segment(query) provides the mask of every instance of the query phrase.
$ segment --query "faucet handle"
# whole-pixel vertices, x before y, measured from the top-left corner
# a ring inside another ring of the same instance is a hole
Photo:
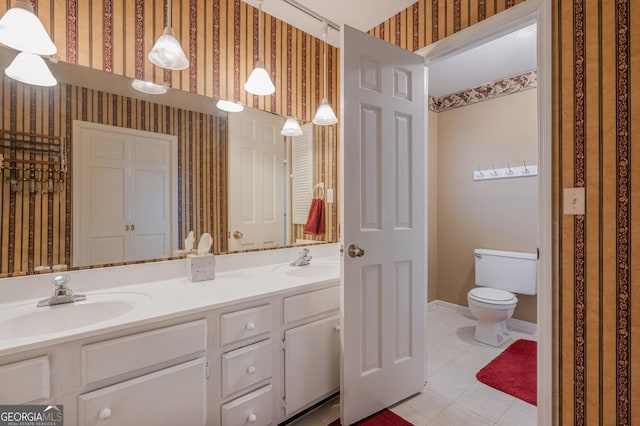
[[[58,275],[52,279],[52,284],[57,287],[55,288],[59,288],[61,289],[66,287],[66,285],[70,282],[71,278],[67,275]]]

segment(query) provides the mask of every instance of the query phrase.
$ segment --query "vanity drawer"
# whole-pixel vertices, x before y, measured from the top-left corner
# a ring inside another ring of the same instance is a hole
[[[224,314],[221,317],[221,345],[225,345],[269,332],[271,328],[271,319],[272,317],[270,304],[257,307]]]
[[[0,403],[5,404],[22,404],[50,398],[50,385],[49,362],[48,356],[40,357],[23,361],[0,366],[0,383],[5,384],[11,383],[11,386],[0,386]]]
[[[82,384],[85,385],[181,357],[206,351],[207,324],[205,319],[187,323],[97,343],[86,345],[81,347],[82,371]]]
[[[222,406],[221,413],[221,425],[224,426],[267,426],[273,424],[274,418],[273,414],[274,400],[274,394],[272,389],[272,385],[269,385],[236,399]]]
[[[273,365],[272,360],[272,341],[269,339],[232,351],[228,352],[222,355],[222,396],[226,397],[236,392],[249,387],[271,377]]]
[[[124,425],[204,425],[206,420],[206,361],[204,357],[196,360],[165,369],[79,396],[79,424],[84,425],[97,425],[101,424]]]
[[[284,298],[284,323],[287,324],[291,323],[325,313],[329,313],[340,308],[340,287],[336,286],[327,288]]]

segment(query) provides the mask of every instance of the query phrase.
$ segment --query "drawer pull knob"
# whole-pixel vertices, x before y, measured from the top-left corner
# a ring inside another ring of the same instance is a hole
[[[255,323],[251,322],[248,322],[245,327],[245,328],[247,328],[245,329],[250,331],[255,329]]]
[[[110,409],[108,408],[104,408],[99,412],[98,417],[100,420],[104,420],[108,419],[111,415],[112,413]]]
[[[247,417],[247,421],[250,423],[252,423],[256,422],[257,418],[258,417],[254,414],[252,413]]]
[[[249,366],[246,371],[247,371],[248,374],[253,375],[256,371],[256,367],[254,366]]]

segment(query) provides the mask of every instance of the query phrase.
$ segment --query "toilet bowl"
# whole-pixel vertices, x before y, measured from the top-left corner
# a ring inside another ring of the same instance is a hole
[[[493,346],[500,346],[511,339],[510,335],[507,329],[506,322],[512,316],[518,301],[517,297],[512,293],[507,291],[485,287],[478,287],[471,290],[467,295],[468,306],[472,314],[477,320],[474,339],[480,342]]]
[[[534,295],[537,289],[536,271],[537,265],[537,254],[483,249],[475,249],[474,253],[475,257],[475,283],[481,287],[472,288],[467,295],[468,306],[471,313],[477,320],[474,340],[493,346],[500,346],[511,339],[507,326],[507,321],[514,313],[518,300],[514,293]]]

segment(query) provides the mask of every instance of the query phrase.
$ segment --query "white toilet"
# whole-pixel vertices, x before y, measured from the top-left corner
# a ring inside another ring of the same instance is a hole
[[[475,249],[475,283],[480,286],[470,290],[467,296],[468,304],[470,310],[477,320],[475,335],[475,340],[493,346],[499,346],[511,339],[506,326],[506,321],[512,316],[518,300],[514,293],[533,295],[537,294],[537,281],[536,277],[537,263],[537,255],[533,253],[479,249]]]

